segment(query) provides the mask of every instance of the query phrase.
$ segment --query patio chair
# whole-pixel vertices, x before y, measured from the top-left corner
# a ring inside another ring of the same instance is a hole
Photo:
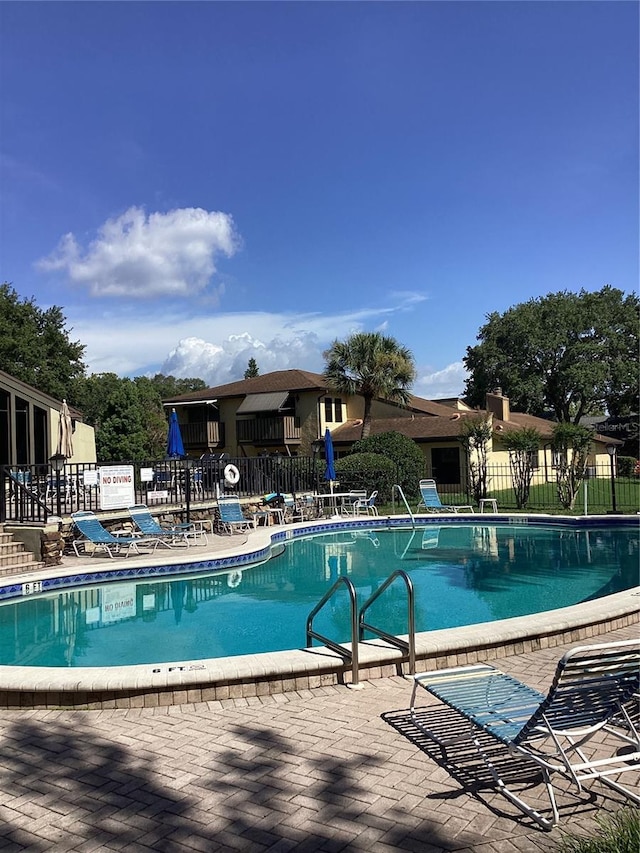
[[[125,556],[129,556],[130,552],[140,553],[139,544],[151,544],[156,545],[156,538],[152,537],[122,536],[117,536],[106,529],[92,511],[79,511],[71,514],[72,521],[83,538],[72,540],[72,546],[76,555],[80,557],[79,546],[93,545],[92,557],[99,551],[105,551],[110,558],[120,554],[122,550],[126,548]]]
[[[421,479],[419,485],[421,495],[421,499],[417,506],[416,511],[424,509],[428,512],[452,512],[456,513],[460,511],[466,510],[473,513],[475,509],[470,505],[443,505],[439,496],[435,480],[431,479]]]
[[[359,501],[367,499],[367,490],[350,490],[348,496],[342,499],[340,510],[341,514],[348,515],[356,515],[356,506]]]
[[[208,541],[205,529],[200,528],[194,523],[185,523],[166,528],[162,527],[145,504],[140,504],[128,508],[133,522],[139,531],[149,537],[156,537],[157,541],[156,545],[161,544],[170,549],[175,542],[182,540],[188,548],[190,539],[195,539],[199,536],[203,536],[206,545]]]
[[[236,530],[240,532],[252,530],[253,526],[252,520],[245,518],[237,495],[226,495],[218,498],[219,523],[222,530],[232,535]]]
[[[559,661],[552,684],[546,696],[490,665],[478,664],[415,674],[410,713],[415,725],[440,746],[445,758],[447,745],[465,734],[446,740],[432,731],[419,719],[415,706],[416,689],[420,686],[465,717],[470,724],[469,736],[503,795],[547,831],[559,822],[552,777],[556,772],[574,784],[581,793],[583,781],[596,779],[639,805],[640,796],[609,777],[640,768],[640,732],[630,710],[631,702],[639,696],[640,641],[633,640],[578,647],[567,652]],[[527,804],[518,793],[510,789],[498,771],[482,732],[489,734],[507,747],[511,753],[521,756],[541,769],[552,812],[551,818]],[[584,748],[595,734],[597,749]]]
[[[354,515],[364,514],[378,516],[378,510],[375,504],[376,498],[377,500],[378,490],[372,492],[368,498],[361,498],[355,501],[353,507]]]

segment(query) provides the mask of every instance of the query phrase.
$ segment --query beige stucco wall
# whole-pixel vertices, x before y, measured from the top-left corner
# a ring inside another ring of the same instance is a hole
[[[80,421],[76,421],[72,439],[74,453],[67,461],[71,463],[96,463],[96,454],[95,431],[93,427]],[[56,453],[60,415],[57,409],[49,408],[48,413],[50,428],[49,442],[50,456]]]

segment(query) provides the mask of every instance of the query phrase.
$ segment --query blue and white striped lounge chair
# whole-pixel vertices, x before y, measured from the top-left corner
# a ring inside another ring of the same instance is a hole
[[[435,480],[431,479],[422,479],[419,483],[419,487],[421,494],[421,499],[417,506],[417,511],[424,509],[428,512],[452,512],[456,513],[462,511],[474,512],[474,508],[470,505],[443,505],[439,496]]]
[[[188,547],[190,538],[195,539],[199,536],[203,537],[206,545],[208,541],[204,529],[200,529],[193,523],[180,524],[167,528],[162,527],[146,505],[140,504],[128,508],[129,512],[136,527],[140,532],[149,537],[156,537],[156,548],[158,544],[171,548],[174,543],[181,541]]]
[[[488,768],[500,791],[507,799],[547,831],[560,821],[551,777],[557,773],[572,782],[581,793],[583,781],[595,779],[640,805],[640,796],[612,779],[625,772],[640,769],[640,731],[631,709],[639,694],[640,640],[631,640],[573,648],[559,660],[553,681],[546,696],[490,665],[479,664],[415,674],[410,713],[416,727],[438,744],[446,757],[446,746],[465,734],[450,739],[437,735],[426,726],[415,704],[417,690],[420,686],[465,717],[470,724],[468,735]],[[533,808],[509,787],[498,771],[479,732],[486,732],[508,747],[509,751],[534,763],[541,771],[551,807],[551,817]],[[588,743],[595,734],[598,743],[595,749]]]
[[[253,522],[244,517],[238,495],[226,495],[218,498],[219,523],[223,531],[233,534],[236,531],[242,532],[247,531],[253,528]]]
[[[125,551],[125,556],[129,556],[130,552],[140,553],[139,546],[147,544],[157,545],[157,540],[152,537],[116,536],[107,530],[92,511],[79,511],[71,514],[72,521],[83,538],[71,541],[76,555],[80,557],[79,546],[93,545],[91,555],[95,556],[98,551],[105,551],[111,559]]]

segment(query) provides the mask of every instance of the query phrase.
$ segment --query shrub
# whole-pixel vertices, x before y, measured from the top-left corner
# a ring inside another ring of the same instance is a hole
[[[375,453],[355,453],[340,459],[336,461],[336,472],[340,485],[339,491],[361,490],[378,491],[378,503],[385,503],[390,501],[392,487],[395,481],[396,469],[394,463],[384,455]]]
[[[618,456],[617,461],[617,475],[620,477],[627,477],[629,478],[633,476],[638,462],[634,457],[622,456]]]
[[[355,442],[352,448],[353,454],[379,454],[386,457],[393,462],[395,467],[393,484],[399,484],[407,496],[416,497],[418,493],[418,482],[424,476],[425,464],[425,457],[416,443],[410,438],[398,432],[391,431],[370,436]]]
[[[581,837],[566,833],[558,846],[561,853],[636,853],[640,848],[640,815],[636,809],[628,808],[622,808],[610,815],[596,816],[600,831],[596,837]]]

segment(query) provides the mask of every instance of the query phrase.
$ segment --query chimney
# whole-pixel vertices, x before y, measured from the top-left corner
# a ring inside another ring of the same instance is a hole
[[[510,408],[509,397],[503,396],[501,387],[497,387],[491,392],[487,393],[486,398],[486,409],[493,414],[495,418],[508,422],[510,419]]]

